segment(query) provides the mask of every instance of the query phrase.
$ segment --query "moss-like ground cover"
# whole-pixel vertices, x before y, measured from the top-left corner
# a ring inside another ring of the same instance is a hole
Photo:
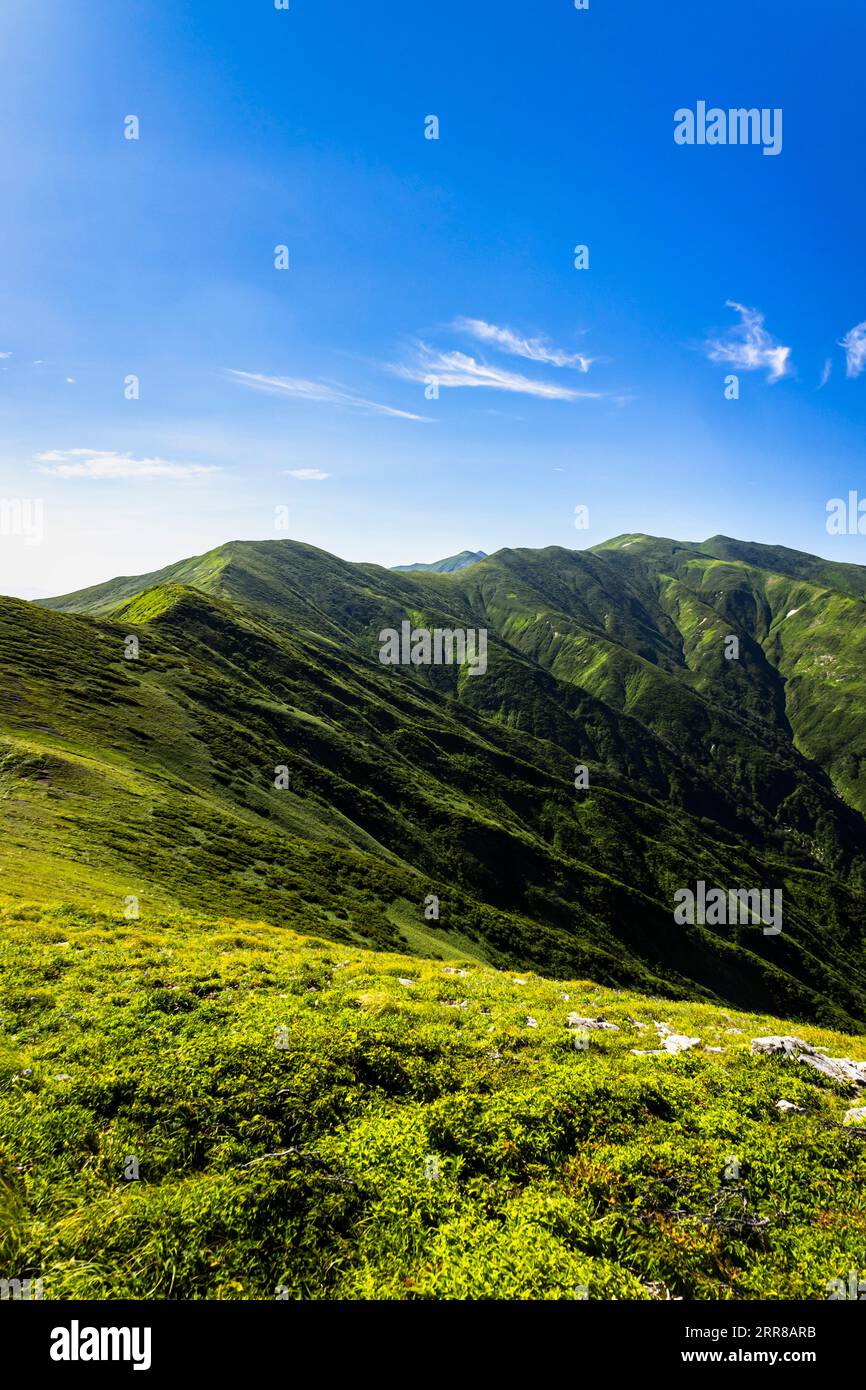
[[[304,1299],[578,1298],[825,1299],[830,1279],[866,1274],[866,1151],[863,1130],[841,1123],[854,1098],[802,1065],[749,1055],[751,1037],[790,1031],[838,1056],[866,1057],[866,1040],[770,1018],[491,968],[476,960],[428,960],[366,951],[263,924],[177,915],[130,921],[70,908],[9,904],[0,913],[0,1015],[6,1040],[0,1058],[0,1187],[3,1209],[0,1267],[11,1276],[43,1278],[45,1298]],[[656,1022],[702,1042],[677,1056],[635,1055],[659,1047]],[[571,1012],[616,1024],[579,1047],[565,1021]],[[778,1098],[803,1108],[782,1114]]]

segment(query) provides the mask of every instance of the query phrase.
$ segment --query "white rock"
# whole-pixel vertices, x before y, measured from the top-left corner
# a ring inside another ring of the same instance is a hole
[[[798,1061],[809,1065],[831,1080],[845,1084],[866,1085],[866,1064],[855,1062],[846,1058],[832,1058],[816,1054],[802,1054],[798,1057]]]
[[[850,1125],[866,1123],[866,1107],[855,1107],[847,1110],[843,1122],[846,1125]]]
[[[845,1058],[833,1058],[825,1056],[821,1050],[794,1035],[773,1035],[763,1038],[753,1039],[750,1044],[751,1054],[780,1055],[789,1060],[796,1060],[812,1067],[828,1079],[845,1084],[866,1085],[866,1062],[860,1062]]]
[[[527,1017],[526,1026],[530,1028],[537,1028],[538,1026],[537,1020],[533,1016]]]
[[[795,1058],[804,1053],[811,1054],[816,1050],[811,1045],[796,1036],[786,1035],[773,1035],[765,1037],[752,1039],[750,1045],[750,1052],[755,1055],[762,1054],[774,1054],[781,1053],[784,1057]]]
[[[784,1112],[795,1111],[793,1112],[803,1113],[803,1108],[785,1099],[779,1099],[776,1103],[777,1108],[784,1113]]]
[[[582,1017],[575,1012],[570,1012],[566,1019],[566,1028],[577,1028],[591,1030],[597,1030],[620,1031],[618,1026],[599,1018],[594,1019]]]
[[[665,1051],[669,1053],[674,1054],[690,1049],[700,1044],[701,1040],[699,1037],[691,1038],[684,1035],[670,1034],[663,1038],[662,1042],[662,1046]]]

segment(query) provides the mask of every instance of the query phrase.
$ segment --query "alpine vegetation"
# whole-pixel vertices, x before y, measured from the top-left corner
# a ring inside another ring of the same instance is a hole
[[[0,1180],[12,1217],[0,1223],[0,1266],[9,1288],[38,1272],[47,1302],[86,1299],[575,1299],[826,1299],[828,1279],[861,1269],[866,1183],[861,1117],[866,1062],[866,770],[855,757],[866,718],[866,568],[723,536],[688,543],[632,532],[584,550],[507,548],[459,569],[391,572],[290,540],[244,541],[38,603],[0,597],[0,999]],[[83,1319],[54,1353],[88,1362],[104,1350]]]

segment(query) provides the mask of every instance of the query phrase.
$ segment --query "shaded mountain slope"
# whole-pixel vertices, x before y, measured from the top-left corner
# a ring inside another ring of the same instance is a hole
[[[10,760],[43,759],[41,773],[20,775],[10,798],[29,823],[30,838],[6,845],[7,875],[21,887],[56,855],[58,896],[86,887],[110,900],[134,883],[154,902],[231,911],[351,940],[436,952],[471,947],[483,958],[581,974],[656,991],[697,992],[754,1007],[860,1025],[865,1021],[864,848],[859,776],[827,710],[827,682],[809,671],[816,620],[854,632],[862,600],[688,545],[636,536],[587,552],[505,550],[452,574],[397,572],[347,562],[296,542],[237,542],[141,579],[121,579],[39,606],[3,601],[0,660],[12,699],[2,721]],[[489,670],[476,678],[455,667],[381,667],[378,632],[406,619],[420,626],[487,626]],[[677,926],[672,895],[700,879],[718,886],[782,888],[786,915],[781,937],[767,937],[758,926]],[[856,682],[841,684],[854,724],[860,717]],[[734,631],[742,640],[738,661],[724,660],[725,637]],[[442,900],[438,925],[423,916],[429,894]],[[139,660],[123,660],[124,638],[139,636]],[[572,785],[577,762],[589,766],[589,790]],[[288,790],[273,787],[278,767],[287,768]],[[817,605],[807,624],[788,611]]]

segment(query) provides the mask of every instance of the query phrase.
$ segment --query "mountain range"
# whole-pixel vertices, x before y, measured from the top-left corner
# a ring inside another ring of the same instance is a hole
[[[178,908],[253,919],[353,944],[587,978],[645,993],[707,1000],[866,1031],[866,689],[866,568],[720,536],[695,544],[634,533],[581,552],[554,547],[465,553],[433,566],[395,569],[351,563],[294,540],[233,542],[147,575],[121,578],[39,603],[0,599],[2,888],[15,898],[86,903],[153,919]],[[417,628],[486,629],[488,666],[482,676],[458,665],[383,666],[379,633],[407,621]],[[759,922],[719,925],[675,923],[674,894],[697,884],[780,891],[784,902],[784,930],[768,936]]]
[[[465,550],[457,554],[431,563],[417,563],[408,565],[391,567],[394,572],[414,572],[423,571],[441,573],[450,573],[466,567],[488,557],[483,551],[474,552]]]

